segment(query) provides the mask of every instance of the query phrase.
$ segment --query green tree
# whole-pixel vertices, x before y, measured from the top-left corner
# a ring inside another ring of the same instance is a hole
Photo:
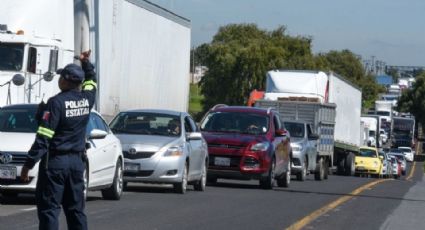
[[[415,82],[412,88],[404,91],[402,95],[398,101],[397,110],[400,112],[408,112],[414,115],[415,117],[420,123],[425,124],[425,73],[423,73],[417,77]]]
[[[384,91],[385,89],[377,84],[374,75],[366,74],[360,59],[353,53],[348,50],[343,50],[341,51],[331,51],[327,53],[321,53],[316,56],[316,65],[318,69],[325,71],[332,71],[345,78],[361,89],[362,89],[362,102],[364,108],[369,108],[374,106],[374,101],[378,98],[378,94]]]
[[[272,31],[261,30],[254,24],[232,24],[220,28],[218,32],[214,37],[211,43],[204,47],[208,52],[205,59],[205,63],[208,68],[208,71],[201,81],[201,89],[204,96],[203,107],[205,111],[215,104],[222,103],[233,105],[238,105],[245,104],[251,90],[256,89],[265,89],[265,82],[266,72],[272,69],[310,69],[315,67],[315,62],[311,50],[311,38],[305,37],[292,37],[285,34],[285,27],[280,27]]]

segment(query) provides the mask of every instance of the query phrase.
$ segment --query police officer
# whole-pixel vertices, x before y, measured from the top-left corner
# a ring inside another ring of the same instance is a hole
[[[58,229],[59,225],[58,218],[62,204],[67,221],[68,229],[87,229],[87,220],[84,210],[85,202],[84,189],[85,149],[86,127],[88,123],[90,111],[94,105],[96,92],[96,82],[94,68],[89,61],[90,51],[80,54],[81,67],[74,64],[69,64],[63,69],[57,71],[60,75],[59,82],[60,93],[49,99],[43,110],[35,141],[30,149],[28,157],[21,171],[21,180],[29,181],[28,172],[41,158],[36,189],[36,199],[39,222],[39,230]]]

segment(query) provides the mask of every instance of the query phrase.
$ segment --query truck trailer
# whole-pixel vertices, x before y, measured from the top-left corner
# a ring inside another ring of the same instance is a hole
[[[340,174],[353,175],[355,169],[354,162],[355,154],[358,153],[362,140],[362,135],[360,118],[361,110],[361,90],[342,77],[334,73],[327,73],[319,71],[303,71],[281,70],[274,70],[267,73],[266,91],[263,99],[257,100],[255,105],[261,107],[271,107],[277,109],[280,113],[283,119],[304,120],[310,122],[319,136],[318,146],[319,146],[316,171],[320,168],[323,162],[325,168],[336,168]]]
[[[59,92],[55,71],[74,61],[74,56],[88,49],[92,49],[92,59],[97,69],[99,93],[96,110],[109,119],[122,110],[136,108],[165,108],[186,111],[188,107],[189,84],[190,40],[191,28],[190,21],[145,0],[61,0],[44,0],[40,1],[22,0],[20,1],[4,1],[0,10],[0,85],[4,85],[0,90],[0,107],[6,104],[35,103],[45,100]]]
[[[411,147],[413,150],[415,147],[414,133],[415,127],[415,120],[414,118],[402,117],[394,117],[393,120],[393,128],[391,137],[392,145],[393,148],[402,147]]]

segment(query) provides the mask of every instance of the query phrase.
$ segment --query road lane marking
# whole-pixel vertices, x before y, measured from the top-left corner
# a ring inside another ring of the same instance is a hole
[[[408,176],[405,180],[411,180],[411,179],[413,176],[413,174],[415,170],[416,165],[416,161],[414,161],[412,167]]]
[[[348,194],[315,211],[285,229],[288,230],[296,230],[301,229],[310,223],[314,220],[332,210],[351,199],[355,196],[359,194],[368,189],[370,189],[374,186],[378,184],[390,180],[378,179],[380,180],[373,181],[358,188]]]

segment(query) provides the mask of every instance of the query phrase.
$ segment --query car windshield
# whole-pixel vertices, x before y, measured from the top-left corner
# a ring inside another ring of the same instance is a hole
[[[397,155],[397,153],[401,154],[405,153],[400,149],[392,149],[388,152],[391,153],[396,153]]]
[[[203,121],[200,127],[202,131],[215,132],[229,132],[233,133],[254,134],[263,134],[268,131],[269,123],[269,119],[267,116],[263,115],[244,112],[213,112],[209,113]]]
[[[172,115],[159,113],[141,112],[122,112],[117,115],[111,123],[110,127],[114,134],[134,134],[149,135],[172,136],[180,136],[181,130],[181,124],[179,116]]]
[[[289,132],[291,137],[303,138],[305,136],[304,133],[305,133],[304,124],[302,123],[288,122],[284,122],[285,127]]]
[[[400,160],[404,160],[406,158],[402,155],[398,154],[390,154]]]
[[[365,157],[372,157],[376,158],[377,157],[376,152],[375,150],[369,149],[360,149],[360,153],[359,151],[358,156]]]
[[[0,43],[0,71],[20,71],[22,68],[23,62],[24,44],[14,43]]]
[[[38,123],[35,118],[37,108],[22,108],[16,109],[8,108],[0,109],[0,132],[6,132],[29,133],[35,133],[38,127]]]
[[[412,151],[411,148],[405,147],[399,147],[398,149],[402,151],[403,152],[411,152]]]

